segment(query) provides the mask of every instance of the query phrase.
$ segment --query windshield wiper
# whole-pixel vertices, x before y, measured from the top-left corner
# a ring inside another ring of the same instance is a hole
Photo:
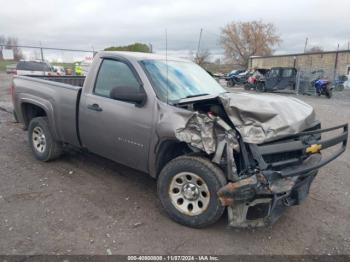
[[[187,98],[190,98],[202,96],[209,95],[208,93],[201,93],[203,94],[189,95],[181,99]]]

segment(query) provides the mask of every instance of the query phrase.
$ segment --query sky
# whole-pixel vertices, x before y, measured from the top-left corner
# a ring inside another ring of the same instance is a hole
[[[214,57],[220,57],[223,53],[219,40],[221,29],[227,24],[233,21],[243,21],[260,20],[274,24],[283,41],[275,50],[276,54],[303,52],[306,36],[309,40],[308,46],[320,46],[327,50],[336,50],[338,43],[341,49],[347,49],[350,38],[350,0],[344,0],[292,0],[266,0],[262,1],[254,0],[239,1],[233,0],[190,0],[150,0],[146,1],[134,0],[125,1],[117,0],[86,0],[82,1],[76,0],[65,1],[51,0],[18,0],[14,1],[0,0],[0,35],[17,37],[22,45],[40,45],[50,47],[69,48],[89,50],[100,50],[112,45],[124,45],[136,42],[151,43],[154,51],[163,53],[165,49],[165,31],[167,31],[169,54],[183,57],[189,54],[191,50],[196,51],[200,29],[203,29],[201,44],[201,49],[208,49]],[[57,53],[46,54],[50,56],[67,56]]]

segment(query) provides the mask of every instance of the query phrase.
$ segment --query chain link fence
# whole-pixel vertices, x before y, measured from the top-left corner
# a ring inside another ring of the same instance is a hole
[[[86,75],[92,61],[95,51],[93,50],[86,50],[63,48],[55,48],[40,46],[16,45],[17,46],[1,45],[0,43],[0,73],[5,72],[9,74],[13,74],[16,73],[16,66],[19,61],[25,61],[48,62],[52,66],[63,68],[67,72],[71,72],[73,73],[77,65],[80,68],[81,74]],[[16,59],[13,55],[12,58],[6,58],[5,53],[9,51],[15,52],[12,50],[17,50],[17,56],[21,57]]]
[[[295,93],[299,95],[317,95],[315,85],[315,81],[319,79],[325,79],[330,81],[330,85],[333,87],[333,91],[340,92],[344,90],[344,88],[350,88],[349,75],[339,74],[337,72],[326,70],[321,68],[319,69],[308,70],[306,69],[301,69],[297,70],[295,82]]]

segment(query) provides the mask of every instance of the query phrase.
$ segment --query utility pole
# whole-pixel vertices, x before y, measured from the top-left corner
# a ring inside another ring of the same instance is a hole
[[[42,44],[40,40],[40,48],[41,56],[41,60],[44,61],[44,58]]]
[[[338,59],[339,44],[338,42],[337,50],[335,58],[334,71],[333,80],[337,79],[336,78],[337,69]]]
[[[196,55],[198,59],[200,49],[200,45],[202,36],[202,32],[203,30],[201,27],[200,31],[198,43],[197,48],[197,54]]]
[[[306,53],[306,50],[308,42],[308,37],[306,37],[304,49],[304,53]]]
[[[93,58],[97,52],[96,53],[93,45],[91,46],[92,50]]]
[[[349,57],[350,45],[350,41],[348,41],[348,45],[347,50],[348,51],[347,54],[347,70],[349,70]],[[348,72],[347,72],[348,74],[350,73]]]

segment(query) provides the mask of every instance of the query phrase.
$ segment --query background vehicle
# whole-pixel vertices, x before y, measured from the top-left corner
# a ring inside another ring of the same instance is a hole
[[[348,80],[348,76],[346,75],[338,75],[333,82],[332,85],[336,91],[342,91],[344,89],[344,85]]]
[[[47,62],[37,61],[19,61],[16,67],[16,71],[17,75],[33,75],[44,76],[57,75],[54,71],[53,67],[48,63]]]
[[[258,85],[261,85],[261,83],[265,83],[265,75],[268,74],[269,70],[270,69],[255,69],[253,73],[249,76],[245,85],[244,86],[245,90],[249,90],[252,89],[256,90]]]
[[[52,66],[54,70],[54,71],[57,75],[62,76],[66,75],[66,72],[63,66],[59,66],[53,65],[55,66]]]
[[[328,98],[331,98],[332,96],[332,92],[333,88],[330,81],[326,79],[318,79],[313,82],[313,86],[315,87],[317,95],[319,96],[324,95]]]
[[[6,68],[6,73],[9,74],[16,74],[16,64],[10,64],[12,65],[7,65]]]
[[[227,85],[228,87],[232,87],[236,85],[244,84],[246,83],[248,78],[250,75],[250,71],[246,70],[245,69],[242,73],[241,71],[243,70],[236,70],[238,71],[234,74],[230,74],[227,78],[226,76]]]
[[[270,70],[265,79],[259,86],[257,90],[258,91],[268,92],[282,90],[293,90],[295,89],[296,81],[296,77],[297,71],[295,68],[281,67],[275,67]]]
[[[101,52],[96,55],[86,78],[82,76],[17,76],[13,78],[12,92],[14,107],[18,119],[28,131],[28,140],[34,156],[40,161],[49,161],[58,158],[67,144],[85,149],[114,161],[147,173],[157,180],[158,195],[163,207],[172,219],[182,224],[193,227],[203,227],[216,222],[227,208],[229,225],[240,227],[269,225],[275,221],[286,207],[302,203],[308,194],[310,186],[320,167],[324,166],[345,151],[347,139],[347,124],[324,130],[320,129],[320,122],[316,120],[312,107],[298,100],[280,96],[227,92],[204,70],[192,62],[175,58],[167,58],[155,54],[120,52]],[[340,134],[331,139],[321,140],[321,133],[342,130]],[[325,158],[320,151],[339,144],[341,148]]]
[[[344,83],[344,85],[343,83],[344,88],[350,88],[350,73],[347,77],[347,79]]]
[[[246,71],[245,69],[236,69],[231,71],[224,76],[227,78],[229,78],[235,75],[237,75]]]

